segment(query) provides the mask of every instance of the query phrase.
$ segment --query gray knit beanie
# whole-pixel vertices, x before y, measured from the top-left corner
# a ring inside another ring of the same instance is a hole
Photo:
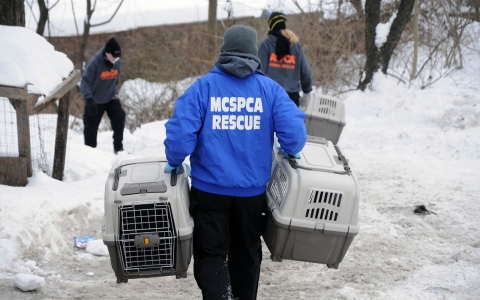
[[[223,43],[220,48],[220,52],[239,52],[248,53],[258,57],[257,40],[257,33],[255,29],[251,27],[243,25],[233,25],[225,31],[223,39]]]

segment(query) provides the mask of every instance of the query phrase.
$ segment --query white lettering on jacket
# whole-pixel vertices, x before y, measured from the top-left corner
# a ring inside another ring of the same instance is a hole
[[[254,98],[255,97],[211,97],[210,106],[210,112],[227,113],[225,114],[212,114],[212,129],[217,130],[256,130],[260,129],[261,115],[253,113],[263,113],[263,106],[262,99],[258,97]],[[245,113],[243,114],[239,114],[231,115],[230,112]]]

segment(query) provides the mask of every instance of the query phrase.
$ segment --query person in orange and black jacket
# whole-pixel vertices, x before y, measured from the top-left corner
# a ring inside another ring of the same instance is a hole
[[[287,29],[287,20],[285,15],[279,12],[272,12],[268,21],[269,30],[267,38],[261,42],[258,51],[258,55],[261,61],[262,71],[285,89],[292,101],[299,107],[300,91],[302,90],[305,95],[312,91],[313,78],[309,62],[300,44],[297,36],[291,30]]]
[[[94,56],[87,64],[83,74],[80,86],[80,91],[85,101],[84,122],[84,139],[85,145],[96,148],[97,144],[97,136],[98,128],[105,111],[110,119],[113,132],[113,140],[114,152],[116,155],[119,151],[123,151],[123,135],[125,124],[125,113],[116,94],[117,87],[119,80],[121,65],[120,61],[121,53],[121,48],[115,38],[111,38],[107,42]]]

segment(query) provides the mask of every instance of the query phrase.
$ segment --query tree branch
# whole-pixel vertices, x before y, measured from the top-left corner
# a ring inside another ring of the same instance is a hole
[[[48,8],[49,10],[56,6],[59,2],[61,0],[56,0],[58,1],[54,3],[56,4],[54,4]]]
[[[77,36],[79,36],[79,32],[78,25],[76,20],[76,16],[74,8],[73,0],[71,0],[72,11],[74,18],[74,22],[77,34]]]
[[[302,13],[306,13],[304,11],[298,3],[298,1],[296,0],[292,0],[292,2],[296,5],[294,6],[298,6],[297,7],[301,12]]]
[[[90,24],[91,27],[94,27],[106,24],[110,22],[114,17],[118,11],[122,4],[124,0],[121,0],[121,1],[113,14],[110,19],[104,22],[96,24]],[[95,4],[94,5],[95,7]]]
[[[362,5],[362,1],[360,0],[349,0],[349,1],[354,7],[360,19],[363,19],[364,17],[364,13]]]
[[[28,6],[31,12],[31,14],[36,23],[38,24],[38,20],[36,18],[34,13],[33,12],[33,0],[32,1],[32,3],[31,3],[28,1],[26,1],[27,6]]]
[[[468,12],[464,12],[460,13],[450,13],[449,16],[454,17],[458,17],[468,19],[468,20],[480,22],[480,13]]]

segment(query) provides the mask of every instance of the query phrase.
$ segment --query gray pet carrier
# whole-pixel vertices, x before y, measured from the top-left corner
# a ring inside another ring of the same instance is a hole
[[[357,181],[340,149],[324,138],[313,137],[309,136],[299,159],[286,159],[281,151],[274,150],[272,165],[272,176],[267,188],[267,197],[269,212],[263,238],[271,253],[272,261],[281,261],[285,259],[325,264],[329,267],[338,268],[354,238],[359,233],[358,220],[359,198]]]
[[[322,137],[330,141],[335,145],[338,143],[343,129],[345,125],[345,112],[344,103],[340,99],[312,92],[312,94],[307,102],[305,95],[299,100],[299,108],[303,110],[307,116],[305,121],[307,130],[307,134],[311,136]]]
[[[102,230],[104,243],[108,248],[112,267],[117,278],[117,283],[126,282],[131,278],[153,277],[174,275],[178,278],[186,277],[192,254],[193,221],[188,212],[189,200],[189,183],[187,174],[183,171],[178,174],[165,173],[166,158],[154,159],[135,159],[122,161],[120,165],[112,167],[105,186],[105,207],[104,224]]]

